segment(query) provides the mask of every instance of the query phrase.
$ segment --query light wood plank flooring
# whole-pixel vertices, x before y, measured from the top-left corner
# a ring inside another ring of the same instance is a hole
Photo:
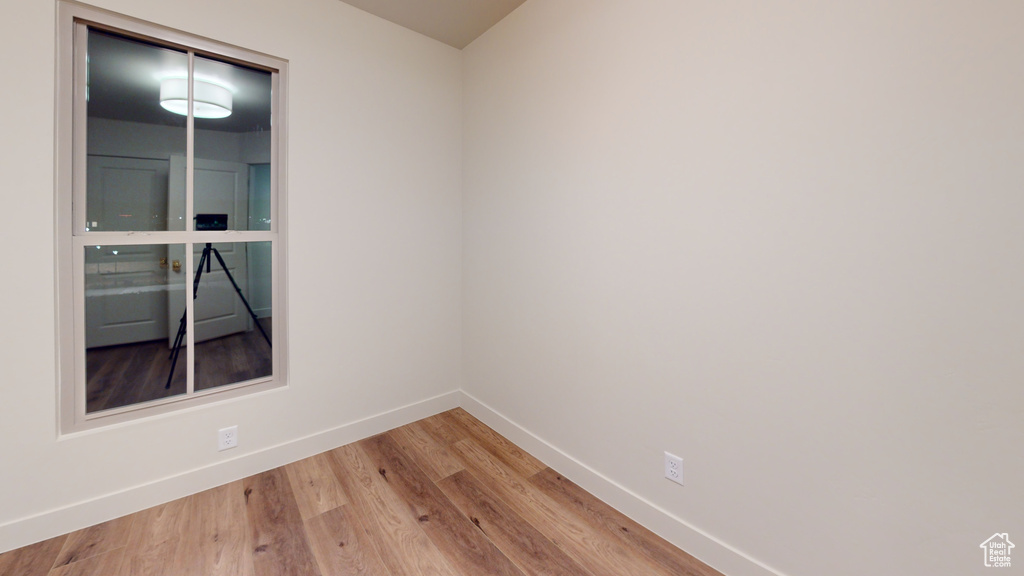
[[[606,505],[459,408],[350,445],[144,511],[0,555],[0,575],[7,576],[472,576],[491,575],[524,576],[722,576],[717,572]]]
[[[86,411],[90,413],[185,394],[188,358],[187,346],[182,346],[170,387],[165,389],[171,366],[169,339],[88,349],[86,353]],[[195,344],[195,390],[203,390],[267,376],[272,373],[271,348],[257,329],[247,331]],[[268,335],[272,334],[272,318],[260,318],[261,324]]]

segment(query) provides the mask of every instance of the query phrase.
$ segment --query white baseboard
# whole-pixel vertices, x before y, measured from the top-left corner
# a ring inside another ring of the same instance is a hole
[[[324,431],[252,452],[227,460],[84,501],[58,508],[0,525],[0,553],[107,521],[243,478],[353,442],[360,440],[459,406],[462,396],[460,391],[454,391],[417,402]]]
[[[553,469],[616,509],[727,576],[784,576],[782,573],[769,567],[699,529],[594,470],[467,393],[462,391],[460,405],[465,410]]]
[[[0,553],[100,523],[246,477],[374,435],[459,406],[586,490],[641,524],[728,576],[785,576],[702,531],[597,472],[464,391],[453,391],[441,395],[234,458],[0,525]]]

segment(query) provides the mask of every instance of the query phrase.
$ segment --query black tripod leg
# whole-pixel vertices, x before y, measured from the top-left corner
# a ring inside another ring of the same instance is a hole
[[[186,320],[187,310],[182,316],[179,327],[171,353],[171,365],[169,374],[165,389],[169,389],[172,382],[181,346],[183,344],[186,328]]]
[[[184,342],[187,328],[187,308],[181,318],[178,331],[173,344],[170,355],[171,365],[169,374],[165,389],[169,389],[171,385],[180,351],[181,346]],[[209,255],[212,245],[208,242],[202,253],[197,269],[193,284],[193,300],[197,297],[199,284],[205,262],[209,273]]]
[[[250,306],[228,269],[218,250],[213,247],[212,251],[225,273],[248,312],[257,327],[270,347],[272,348],[272,344],[270,339],[260,323],[258,318]]]
[[[198,289],[203,270],[204,262],[207,269],[206,271],[209,272],[210,263],[209,256],[212,247],[212,243],[207,243],[202,253],[197,267],[197,271],[193,283],[193,299],[195,300],[198,293]]]
[[[186,318],[187,310],[182,316],[179,323],[179,327],[168,358],[170,360],[174,358],[176,350],[181,344],[184,338],[186,327]]]

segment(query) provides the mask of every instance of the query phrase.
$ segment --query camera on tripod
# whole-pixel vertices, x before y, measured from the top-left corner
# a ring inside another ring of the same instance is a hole
[[[228,228],[228,218],[227,214],[196,214],[195,219],[195,231],[226,231]]]
[[[211,257],[215,257],[222,270],[251,317],[256,327],[262,335],[268,346],[272,347],[272,342],[230,271],[218,250],[212,246],[212,242],[206,242],[197,266],[196,274],[193,279],[193,301],[197,298],[201,278],[205,267],[206,274],[211,272]],[[186,344],[187,308],[181,317],[178,330],[170,354],[171,365],[165,389],[170,389],[181,347]],[[227,214],[195,214],[195,231],[226,231],[228,227],[228,219]]]

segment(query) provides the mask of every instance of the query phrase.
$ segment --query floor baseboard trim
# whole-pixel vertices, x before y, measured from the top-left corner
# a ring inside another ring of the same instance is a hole
[[[461,407],[520,447],[586,490],[675,545],[728,576],[786,576],[780,572],[771,568],[681,519],[591,468],[466,392],[461,390]]]
[[[15,549],[155,506],[240,479],[353,442],[360,440],[459,406],[463,395],[457,390],[419,401],[317,433],[271,446],[210,465],[194,469],[108,494],[5,523],[0,526],[0,553]]]

